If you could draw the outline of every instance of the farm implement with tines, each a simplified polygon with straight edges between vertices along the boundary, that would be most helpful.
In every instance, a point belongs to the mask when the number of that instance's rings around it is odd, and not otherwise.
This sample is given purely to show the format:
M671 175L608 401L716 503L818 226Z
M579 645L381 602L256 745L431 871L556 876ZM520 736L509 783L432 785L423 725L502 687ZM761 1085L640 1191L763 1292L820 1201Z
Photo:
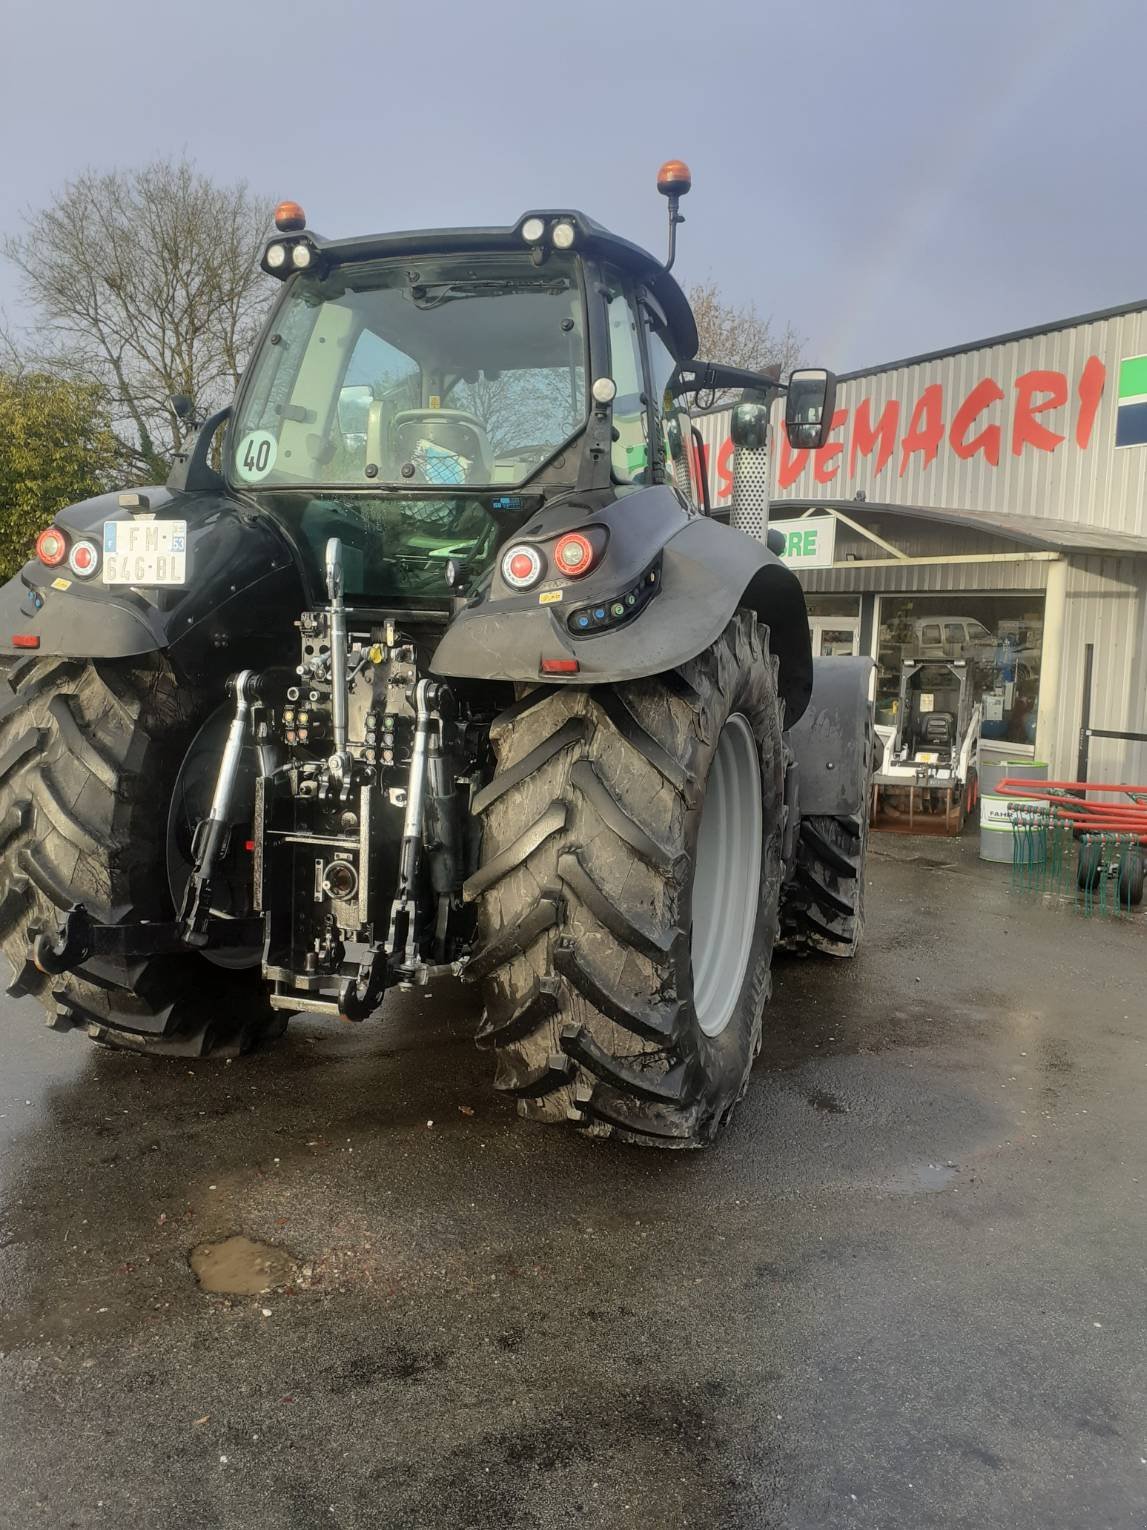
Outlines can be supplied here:
M1006 811L1013 832L1013 885L1030 891L1065 891L1072 873L1072 846L1078 847L1073 873L1077 900L1086 912L1128 913L1142 902L1144 886L1144 848L1147 844L1147 786L1075 781L1036 781L1008 778L999 783L997 793L1010 798ZM1117 795L1127 800L1096 800L1087 794Z

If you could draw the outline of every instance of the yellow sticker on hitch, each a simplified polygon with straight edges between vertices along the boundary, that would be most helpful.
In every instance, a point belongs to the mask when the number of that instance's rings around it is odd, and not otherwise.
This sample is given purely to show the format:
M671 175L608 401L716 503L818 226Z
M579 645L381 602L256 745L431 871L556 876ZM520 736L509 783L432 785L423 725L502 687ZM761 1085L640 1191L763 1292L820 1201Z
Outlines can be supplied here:
M65 591L71 587L72 580L61 577L57 577L51 581L51 587L58 591Z
M540 592L538 599L538 604L550 604L562 602L563 597L563 591L559 589Z

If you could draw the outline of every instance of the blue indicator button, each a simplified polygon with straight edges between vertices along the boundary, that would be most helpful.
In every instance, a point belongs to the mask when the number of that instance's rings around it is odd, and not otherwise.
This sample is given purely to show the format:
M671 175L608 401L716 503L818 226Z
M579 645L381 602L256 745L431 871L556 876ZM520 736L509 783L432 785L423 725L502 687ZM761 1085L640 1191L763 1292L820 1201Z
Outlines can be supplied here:
M599 607L594 609L593 615L596 620L601 621L605 620L606 616L606 611L604 607Z
M583 613L576 618L576 625L582 629L587 628L590 624L590 620L589 616Z

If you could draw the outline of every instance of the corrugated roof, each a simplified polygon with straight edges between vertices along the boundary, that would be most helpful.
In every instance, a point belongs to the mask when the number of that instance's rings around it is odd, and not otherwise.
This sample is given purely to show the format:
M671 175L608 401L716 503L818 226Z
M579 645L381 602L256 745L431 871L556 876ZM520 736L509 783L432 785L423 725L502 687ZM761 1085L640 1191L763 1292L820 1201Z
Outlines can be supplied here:
M1105 553L1147 556L1147 537L1097 527L1053 521L1037 517L1010 514L1003 516L972 510L934 509L868 501L818 499L807 504L811 510L837 509L864 525L866 516L898 517L986 532L1023 545L1050 551ZM806 507L795 501L774 501L774 514L782 508L786 518Z
M1147 309L1147 298L1137 301L1000 334L953 346L859 369L838 375L838 382L854 381L882 373L940 360L959 355L1119 317Z

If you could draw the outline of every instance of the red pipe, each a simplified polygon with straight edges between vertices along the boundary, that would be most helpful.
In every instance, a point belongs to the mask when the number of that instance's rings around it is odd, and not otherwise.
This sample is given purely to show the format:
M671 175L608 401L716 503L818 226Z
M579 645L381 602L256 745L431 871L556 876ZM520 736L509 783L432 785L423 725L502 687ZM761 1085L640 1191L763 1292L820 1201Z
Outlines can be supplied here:
M1052 788L1083 793L1099 791L1115 792L1123 794L1141 793L1147 796L1147 786L1138 786L1121 783L1098 783L1071 781L1049 781L1026 778L1018 779L1006 778L997 784L996 793L1000 795L1005 788L1017 791L1027 788Z

